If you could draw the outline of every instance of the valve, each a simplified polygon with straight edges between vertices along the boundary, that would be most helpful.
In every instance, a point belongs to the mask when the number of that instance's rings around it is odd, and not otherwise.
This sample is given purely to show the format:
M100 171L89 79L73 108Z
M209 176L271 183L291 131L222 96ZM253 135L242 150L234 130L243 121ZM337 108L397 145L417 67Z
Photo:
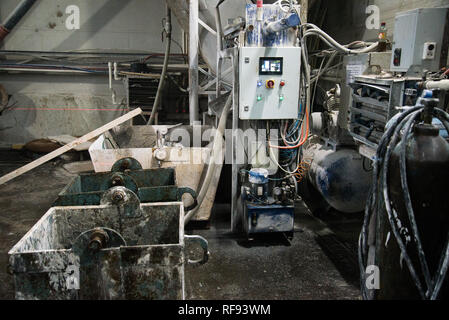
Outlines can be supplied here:
M87 247L92 252L97 252L107 246L109 241L109 237L107 233L107 232L100 228L95 228L92 233L90 237L90 240Z

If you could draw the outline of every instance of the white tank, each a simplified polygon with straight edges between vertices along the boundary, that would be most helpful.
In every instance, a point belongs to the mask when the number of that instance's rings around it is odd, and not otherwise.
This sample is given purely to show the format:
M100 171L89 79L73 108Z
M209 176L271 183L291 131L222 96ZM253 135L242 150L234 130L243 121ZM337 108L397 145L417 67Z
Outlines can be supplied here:
M320 193L329 205L341 212L352 213L363 211L365 207L372 180L372 174L369 168L365 168L363 162L363 158L356 150L348 149L340 149L335 151L318 143L311 143L304 151L304 157L308 159L313 159L308 174L309 180L312 184Z

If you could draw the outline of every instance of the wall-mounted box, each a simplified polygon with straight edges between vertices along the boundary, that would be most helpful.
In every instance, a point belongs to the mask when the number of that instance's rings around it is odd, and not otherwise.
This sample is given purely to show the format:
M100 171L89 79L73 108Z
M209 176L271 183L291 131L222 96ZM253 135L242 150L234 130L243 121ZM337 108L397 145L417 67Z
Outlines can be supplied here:
M301 48L297 47L244 47L240 49L239 78L239 95L240 99L239 104L239 116L241 120L261 120L284 119L297 119L299 114L299 100L300 78L301 54Z
M397 14L395 20L394 38L392 51L391 70L397 72L420 73L424 70L437 71L447 63L447 58L449 42L449 17L449 8L421 8Z

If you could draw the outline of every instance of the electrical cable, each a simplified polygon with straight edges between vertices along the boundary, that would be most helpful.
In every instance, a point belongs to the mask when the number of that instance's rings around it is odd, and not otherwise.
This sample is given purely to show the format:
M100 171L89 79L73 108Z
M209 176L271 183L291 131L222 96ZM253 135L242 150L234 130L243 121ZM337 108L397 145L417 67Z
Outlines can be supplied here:
M0 68L4 67L7 68L11 68L32 69L46 69L63 70L67 70L80 71L88 73L103 73L101 74L107 73L106 71L102 71L91 69L82 68L74 67L63 65L58 65L36 64L15 64L3 63L5 64L0 64Z
M318 74L315 79L314 78L315 84L314 89L311 102L311 107L313 108L315 100L316 92L316 91L318 87L318 80L321 74L321 71L325 60L323 57L323 61L322 61L319 69ZM332 61L335 56L336 55L332 55L329 60L328 63L332 62Z
M349 49L348 46L354 45L354 42L348 45L344 46L340 44L325 32L321 29L315 25L310 23L306 23L302 25L301 24L301 28L310 28L303 34L303 39L307 38L307 37L312 35L317 36L330 47L336 50L345 54L352 54L367 53L376 50L378 46L378 42L370 44L370 45L362 49L356 50Z
M411 131L418 118L425 111L425 107L415 106L405 111L396 118L394 118L384 134L379 144L373 166L373 180L366 206L362 229L359 237L358 256L362 296L365 300L370 298L365 285L365 274L368 249L368 231L371 220L375 219L379 201L384 204L390 226L401 252L401 257L405 261L414 282L422 299L429 299L433 300L437 298L448 269L449 261L449 240L447 244L437 269L435 280L431 278L418 230L414 214L407 180L406 151L407 142L411 137ZM419 264L422 271L427 289L424 288L407 251L407 246L402 239L403 229L396 211L392 207L389 196L388 178L390 158L399 141L401 142L399 163L400 169L401 184L408 217L412 231L412 238L417 247ZM449 115L442 110L435 108L432 115L443 122L449 120ZM445 125L446 129L449 133L449 126Z
M286 13L287 13L292 10L293 6L293 1L291 0L279 0L275 2L274 5L278 5L283 12ZM286 8L287 8L287 10L283 9Z
M304 47L303 45L302 50L302 58L304 62L303 65L305 70L306 82L307 91L306 96L306 105L304 117L305 126L303 122L300 129L301 133L300 138L298 144L291 146L276 146L269 143L269 148L282 149L293 149L301 147L308 139L309 135L309 129L310 125L309 124L310 120L309 116L310 108L310 71Z

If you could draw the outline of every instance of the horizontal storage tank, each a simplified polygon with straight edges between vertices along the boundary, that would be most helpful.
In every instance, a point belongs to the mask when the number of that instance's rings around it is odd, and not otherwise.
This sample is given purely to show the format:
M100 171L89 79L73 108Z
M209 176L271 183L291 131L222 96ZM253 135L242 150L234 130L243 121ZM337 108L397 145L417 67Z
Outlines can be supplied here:
M364 167L363 158L356 150L350 149L339 149L335 151L331 148L318 144L311 144L304 152L304 157L308 159L313 159L308 175L309 180L312 184L320 193L329 205L339 211L347 213L352 213L359 212L364 210L370 187L372 174L369 169Z

